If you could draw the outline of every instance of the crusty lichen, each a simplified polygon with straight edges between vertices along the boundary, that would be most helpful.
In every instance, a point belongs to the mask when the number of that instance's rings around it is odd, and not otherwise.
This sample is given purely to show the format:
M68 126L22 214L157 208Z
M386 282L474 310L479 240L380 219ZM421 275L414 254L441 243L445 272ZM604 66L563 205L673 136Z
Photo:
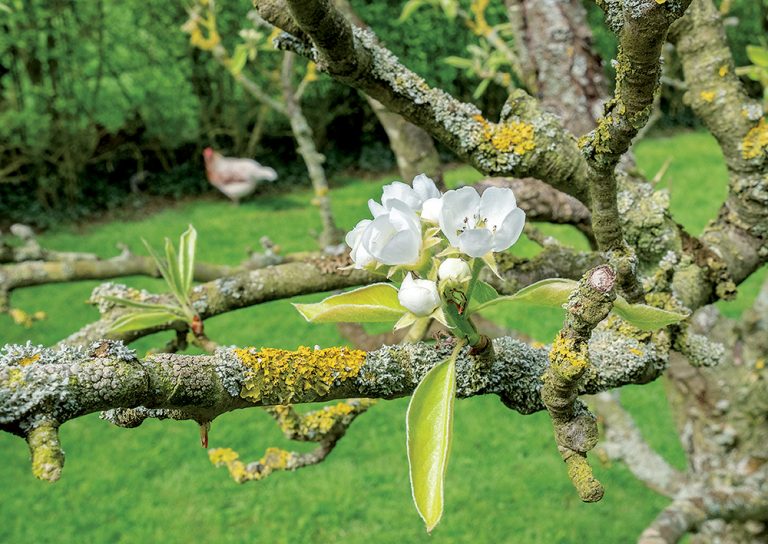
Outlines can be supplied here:
M482 124L483 132L483 139L491 145L496 150L507 153L512 152L519 155L523 155L535 148L534 135L534 129L533 125L520 121L509 121L496 124L490 123L478 114L474 119Z
M758 158L764 154L768 154L768 124L763 116L759 121L757 125L750 130L742 141L741 149L743 158L747 160Z
M270 404L289 404L299 393L305 402L322 398L330 388L358 375L366 357L366 352L343 347L339 348L313 349L302 345L295 351L267 348L234 349L234 353L247 368L244 382L240 394L244 398L255 402L259 401Z
M298 467L294 465L294 460L298 457L294 453L278 448L268 447L263 457L254 463L246 465L239 458L239 454L230 448L217 448L209 450L209 459L216 467L225 466L234 480L238 483L261 480L265 478L274 471L285 470L293 470Z

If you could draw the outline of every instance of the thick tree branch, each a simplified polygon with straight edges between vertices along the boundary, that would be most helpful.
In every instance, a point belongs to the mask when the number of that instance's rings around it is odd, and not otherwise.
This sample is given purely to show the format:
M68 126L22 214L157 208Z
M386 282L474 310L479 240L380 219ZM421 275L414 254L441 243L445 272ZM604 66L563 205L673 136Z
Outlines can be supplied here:
M688 13L674 27L671 35L681 59L688 90L685 96L695 112L719 142L729 173L729 196L720 211L717 220L705 230L701 240L725 262L734 281L739 283L768 260L768 142L768 128L760 104L748 97L735 71L735 67L726 39L719 12L710 0L694 0Z
M377 44L375 37L369 31L353 28L329 0L298 1L258 0L255 7L266 20L288 32L293 26L274 16L278 5L287 5L295 23L309 36L317 50L319 66L338 80L359 89L380 102L391 111L398 113L427 131L447 145L462 158L487 174L537 178L586 202L586 165L572 135L563 129L558 119L542 111L535 100L520 90L509 99L498 124L487 121L475 106L460 102L441 90L431 88L422 78L405 68L390 51ZM297 50L307 45L297 40L283 40L282 45Z
M51 350L36 346L7 346L0 354L0 430L27 437L44 422L47 436L68 420L96 411L140 407L136 417L117 411L113 419L127 426L139 424L145 417L170 417L206 423L225 412L240 408L325 401L343 398L395 398L409 395L429 369L446 358L451 346L434 346L421 343L384 347L369 353L340 348L313 351L307 347L295 352L267 348L257 349L219 348L214 355L196 356L159 353L140 360L120 342L99 341L86 349L67 347ZM495 393L510 408L526 414L545 409L541 399L542 377L547 367L547 351L506 337L494 340L495 360L479 366L466 348L458 359L457 395L461 397ZM659 366L655 349L607 330L593 334L593 367L579 387L582 394L589 394L645 379L649 368ZM55 440L50 439L38 447L37 458L57 459ZM605 356L605 346L641 354L621 362ZM60 471L47 469L40 474L56 474Z

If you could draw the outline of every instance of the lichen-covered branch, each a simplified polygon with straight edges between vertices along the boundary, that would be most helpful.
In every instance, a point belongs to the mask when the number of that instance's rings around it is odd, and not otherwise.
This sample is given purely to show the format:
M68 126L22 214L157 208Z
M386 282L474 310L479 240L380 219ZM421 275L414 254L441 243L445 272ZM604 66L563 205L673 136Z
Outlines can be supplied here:
M617 271L619 287L630 301L637 302L642 298L642 289L636 275L636 256L624 239L617 201L617 184L615 169L620 159L628 150L634 137L647 121L652 110L661 71L661 54L669 26L684 13L690 0L675 0L664 2L653 0L644 0L636 2L606 3L607 20L619 39L616 67L616 83L614 97L606 103L604 116L598 121L598 126L580 141L589 165L589 181L593 230L600 249L608 252Z
M370 31L354 28L329 0L298 1L260 0L254 4L262 17L292 35L298 26L312 41L310 45L295 37L281 39L279 45L304 54L312 46L319 67L329 72L335 79L359 89L380 102L391 111L402 115L443 142L462 158L487 174L537 178L586 202L586 164L572 135L564 129L557 118L543 112L533 98L520 91L508 102L499 124L486 120L475 106L460 102L441 90L432 88L420 77L404 67L390 51L380 45ZM286 5L293 20L287 22L280 9Z
M380 280L379 276L357 270L341 272L337 269L349 263L345 255L339 257L319 255L306 261L287 263L239 273L195 286L190 296L192 304L202 319L209 318L233 310L266 302L304 294L321 292L361 285ZM123 333L110 334L111 324L126 310L101 298L106 295L116 296L144 302L170 302L170 295L155 295L123 286L109 283L96 288L91 298L98 307L102 316L100 320L86 326L62 341L61 345L84 346L101 338L119 339L128 342L159 331L187 328L183 322L171 322L156 327Z
M123 426L135 426L148 417L169 417L207 423L222 413L241 408L305 403L347 398L396 398L409 395L428 371L447 357L450 346L419 343L385 347L368 352L339 348L297 350L220 348L212 355L154 354L141 360L120 342L99 341L86 348L62 347L56 350L30 345L5 347L0 354L0 429L27 438L41 425L47 425L46 437L65 421L94 412L129 407L135 412L117 410L107 417ZM544 409L541 397L542 377L547 367L547 350L534 348L508 337L494 340L495 360L479 366L466 348L457 359L457 393L460 398L494 393L509 407L526 415ZM655 361L654 351L609 331L593 334L596 349L589 378L579 385L581 394L592 394L645 377L647 366ZM620 362L598 355L606 344L643 354ZM57 441L45 439L36 454L38 459L59 459ZM56 470L45 470L40 474L59 474Z
M719 142L729 173L729 194L720 211L717 220L705 230L701 240L724 261L734 281L738 283L768 260L768 150L768 127L759 102L748 97L735 71L735 66L725 36L720 14L711 0L694 0L688 12L673 28L671 35L681 59L688 90L685 96L696 114Z
M329 406L300 415L291 405L270 407L266 409L275 418L286 436L291 440L316 442L320 445L310 452L300 453L272 447L267 449L263 457L257 461L247 464L241 461L238 454L229 448L217 448L209 450L209 458L216 466L225 466L234 480L239 483L261 480L277 471L286 470L290 471L320 463L329 455L357 417L369 409L376 401L367 399L351 399L333 406Z
M607 392L594 396L591 402L603 423L606 436L600 445L601 451L605 453L609 459L623 461L636 477L651 489L670 498L674 497L687 482L685 475L674 468L653 449L644 439L631 416L623 407L615 394Z
M543 377L542 399L552 419L556 441L560 452L568 468L568 473L581 499L586 502L596 502L602 498L604 491L601 484L594 477L586 459L586 453L597 444L597 426L595 418L577 398L579 393L582 379L590 368L589 341L592 331L609 313L614 299L615 272L608 265L602 265L587 272L570 298L566 306L566 319L563 327L553 342L549 355L550 364Z

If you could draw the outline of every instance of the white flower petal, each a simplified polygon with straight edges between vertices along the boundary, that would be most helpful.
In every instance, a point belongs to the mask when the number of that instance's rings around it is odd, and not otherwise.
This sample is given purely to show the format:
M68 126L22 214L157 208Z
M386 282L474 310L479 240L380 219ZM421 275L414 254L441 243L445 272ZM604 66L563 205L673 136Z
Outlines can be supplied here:
M492 250L493 244L493 236L489 230L484 228L478 229L469 229L459 235L459 241L458 248L464 253L472 257L481 257Z
M373 217L375 218L383 214L387 213L387 209L382 205L372 199L368 199L368 205L369 209Z
M442 199L438 198L428 198L423 204L421 214L421 219L427 222L436 224L439 223L439 218L442 207Z
M362 238L367 227L371 224L372 220L361 220L354 228L354 229L347 234L345 238L346 243L351 247L350 256L355 264L355 268L360 269L371 263L374 259L373 258L362 245Z
M396 181L383 187L382 202L384 208L391 209L394 202L402 202L412 210L417 211L421 208L422 200L410 186L402 182Z
M439 198L441 195L434 181L423 173L415 177L412 183L414 191L423 202L433 198Z
M516 200L513 192L510 188L489 187L484 191L479 204L479 214L480 218L486 221L486 227L493 231L499 228L505 219L516 207Z
M493 249L495 252L504 251L513 245L519 238L523 230L525 219L525 213L519 208L515 208L504 220L500 228L497 229L494 236Z
M404 230L397 233L383 246L375 257L384 264L389 265L401 265L414 264L418 260L421 243L421 237L410 230Z
M470 187L463 187L463 188L446 192L441 198L442 202L439 218L439 225L444 234L453 246L459 247L459 234L464 230L468 228L475 228L477 209L480 202L480 197L475 189Z

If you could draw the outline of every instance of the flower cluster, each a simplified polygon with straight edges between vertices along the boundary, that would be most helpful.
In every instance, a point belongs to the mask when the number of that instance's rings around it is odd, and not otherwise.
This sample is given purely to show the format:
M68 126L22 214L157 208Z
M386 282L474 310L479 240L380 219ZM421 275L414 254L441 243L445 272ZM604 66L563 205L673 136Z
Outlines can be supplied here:
M406 273L398 293L399 302L416 317L438 317L447 289L465 291L470 281L476 281L479 269L474 264L476 258L494 268L493 253L506 250L517 241L523 229L526 214L517 207L512 189L491 187L480 195L473 187L465 187L442 194L431 179L423 174L415 177L411 186L397 181L384 186L380 203L370 199L368 205L373 218L360 221L346 237L354 267L370 269L389 267L389 275L403 269Z

